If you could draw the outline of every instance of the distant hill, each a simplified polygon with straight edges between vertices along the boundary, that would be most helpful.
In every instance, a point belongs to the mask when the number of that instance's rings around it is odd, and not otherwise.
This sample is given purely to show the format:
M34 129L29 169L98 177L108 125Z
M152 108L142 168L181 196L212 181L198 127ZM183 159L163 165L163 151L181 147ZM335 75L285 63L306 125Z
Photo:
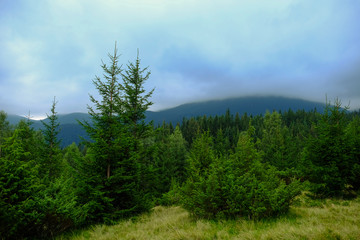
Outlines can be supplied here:
M245 113L249 115L256 115L263 114L267 111L286 111L290 109L294 111L301 110L309 111L316 108L319 113L323 111L325 104L321 103L298 99L281 97L243 97L220 100L216 100L192 103L185 104L172 108L156 112L150 111L146 112L146 119L148 122L153 121L155 126L162 123L163 121L174 124L181 123L183 118L187 118L206 115L207 116L223 115L228 108L232 114L238 113L241 115ZM85 132L77 122L77 120L90 120L90 116L85 113L72 113L70 114L62 114L58 115L58 120L60 124L61 130L59 137L62 141L62 146L67 146L73 142L77 143L81 142L79 136L86 136ZM8 119L11 124L15 124L21 120L26 118L9 114ZM37 121L33 120L33 127L40 130L42 127L41 121ZM46 118L44 121L49 122Z
M86 113L72 113L68 114L58 114L58 120L60 124L60 128L59 139L61 139L61 145L64 147L69 145L74 142L77 144L81 142L80 136L85 137L87 135L84 129L78 124L77 120L84 121L90 121L90 115ZM21 120L26 120L26 118L21 116L13 115L8 115L7 119L10 124L15 125ZM43 123L39 120L31 120L32 126L36 129L43 129ZM43 122L49 123L49 119L44 119Z
M223 115L228 108L232 114L238 113L241 115L245 113L249 115L257 115L266 113L266 111L272 112L273 110L280 111L286 111L290 109L294 111L301 110L309 111L316 108L319 113L323 111L325 104L316 102L299 99L280 97L243 97L239 98L233 98L221 100L216 100L192 103L185 104L169 109L156 112L147 112L147 118L154 121L154 124L163 122L161 121L171 122L175 124L182 121L183 117L187 118L206 115L207 116Z
M17 124L20 120L25 119L27 118L21 116L15 115L7 115L7 121L9 121L9 123L13 125Z

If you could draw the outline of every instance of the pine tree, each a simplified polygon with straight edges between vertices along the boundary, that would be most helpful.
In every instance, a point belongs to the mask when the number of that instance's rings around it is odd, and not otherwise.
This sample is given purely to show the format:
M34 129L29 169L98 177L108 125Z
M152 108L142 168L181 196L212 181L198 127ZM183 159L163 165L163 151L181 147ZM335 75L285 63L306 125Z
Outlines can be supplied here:
M343 196L348 184L352 166L351 161L351 152L349 139L345 133L346 125L346 118L345 120L346 109L341 108L341 102L337 99L332 107L328 102L321 119L316 126L313 134L309 136L303 155L305 164L307 164L307 173L312 184L312 192L321 197Z
M346 135L349 140L350 144L350 150L351 171L349 178L349 184L352 186L350 187L356 191L360 190L360 117L356 115L353 119L348 125L346 131Z
M108 67L104 62L101 66L104 72L104 81L102 81L100 77L96 76L93 82L100 95L102 98L100 101L95 99L91 94L90 99L95 106L95 108L88 106L89 113L92 119L90 123L85 121L79 123L84 127L91 139L95 141L95 145L88 141L85 143L93 148L97 147L99 151L99 158L101 158L101 166L106 165L106 170L104 173L108 179L111 175L111 168L114 163L114 158L115 150L118 144L114 140L124 131L122 102L121 93L122 86L119 82L119 77L122 71L120 66L118 66L118 55L116 45L115 46L114 55L108 54L112 65Z
M264 158L265 162L269 163L274 166L283 171L287 165L286 152L286 145L284 136L287 129L282 126L282 122L281 115L277 112L272 112L274 113L266 112L264 119L264 126L262 134L261 148L264 152Z
M146 93L144 86L145 83L148 79L151 73L148 69L148 66L141 70L140 64L139 53L138 51L137 57L135 63L130 62L127 66L127 70L122 74L124 95L124 99L123 103L124 111L126 115L126 119L131 126L131 130L134 137L136 139L142 138L147 128L144 120L146 111L153 103L148 99L153 95L154 89Z
M122 78L123 94L123 102L122 102L124 113L124 120L132 136L134 143L133 155L135 160L139 167L138 180L140 187L138 190L142 195L150 197L149 195L153 192L149 186L150 181L148 177L154 174L152 163L146 160L148 152L144 144L140 144L150 133L151 124L147 124L145 121L145 113L153 103L148 99L152 96L154 89L148 92L147 93L144 85L151 73L148 71L148 67L142 69L140 66L139 51L137 57L134 63L129 62L125 71L121 74Z
M92 122L80 122L87 132L91 140L85 142L89 150L85 159L79 166L80 170L78 174L79 181L78 194L81 202L87 206L87 213L91 222L111 222L121 217L128 216L136 212L145 210L147 207L142 201L142 193L139 189L139 183L138 179L139 171L139 166L137 162L137 154L134 150L136 145L136 142L132 134L134 130L129 126L126 101L124 101L123 91L124 89L123 85L119 82L122 70L118 63L119 56L115 45L114 55L108 54L110 61L110 67L103 62L101 66L104 72L104 81L100 77L96 77L93 82L102 100L97 100L90 94L90 99L93 103L95 107L88 107Z
M7 115L4 111L0 111L0 158L2 154L1 146L3 142L4 142L6 138L10 136L10 126L8 121L7 120Z
M262 162L262 152L256 149L253 137L255 128L250 125L248 131L240 134L237 146L234 153L227 157L218 157L214 156L211 136L204 134L195 140L190 152L188 160L188 178L181 190L182 194L181 200L185 208L193 215L197 217L210 218L233 218L242 216L254 219L276 216L287 212L292 201L300 192L300 186L298 180L287 184L278 177L278 171L274 167Z
M160 165L161 182L166 192L169 191L172 180L180 183L184 182L185 178L185 160L187 152L186 149L186 142L182 135L179 125L175 127L174 133L168 136L165 143L162 146L162 153L160 156L161 160Z
M57 121L58 119L57 113L55 109L57 102L55 96L51 108L51 115L47 115L47 119L49 120L49 124L44 121L41 121L44 126L44 130L42 130L45 139L46 147L46 154L47 159L45 164L48 168L48 176L50 180L52 180L60 175L60 155L59 157L60 150L60 141L57 137L60 131L59 127L60 123Z
M44 214L42 207L37 198L43 191L44 187L39 176L40 163L42 162L41 155L41 147L39 150L41 139L29 125L30 122L20 121L11 137L7 138L2 145L3 149L3 154L0 160L0 191L1 195L0 200L0 236L11 239L20 239L26 237L33 237L40 233L38 227L42 225Z

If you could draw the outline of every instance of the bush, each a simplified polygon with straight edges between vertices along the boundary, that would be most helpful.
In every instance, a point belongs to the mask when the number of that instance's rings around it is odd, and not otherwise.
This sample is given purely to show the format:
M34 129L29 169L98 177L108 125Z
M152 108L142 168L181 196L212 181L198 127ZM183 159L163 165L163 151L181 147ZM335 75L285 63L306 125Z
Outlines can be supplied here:
M251 136L254 130L251 126L249 131L241 135L235 152L228 157L214 157L212 149L212 139L205 133L194 142L194 146L190 153L188 174L188 178L182 189L183 193L183 204L185 209L189 210L192 215L196 217L209 218L233 218L241 216L253 219L258 219L280 215L287 212L292 201L300 192L300 181L293 181L287 184L279 178L279 174L275 167L262 163L261 158L262 154L256 150L253 140Z

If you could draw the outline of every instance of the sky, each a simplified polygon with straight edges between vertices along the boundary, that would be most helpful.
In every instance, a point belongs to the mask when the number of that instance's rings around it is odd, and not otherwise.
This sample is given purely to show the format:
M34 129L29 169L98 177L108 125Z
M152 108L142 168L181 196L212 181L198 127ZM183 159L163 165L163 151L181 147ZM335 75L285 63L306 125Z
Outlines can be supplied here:
M120 56L119 62L124 66L136 59L138 48L142 67L149 67L151 74L145 85L147 90L155 89L150 110L157 111L189 102L257 95L292 97L321 102L338 98L352 109L360 109L360 0L354 0L191 0L0 0L0 108L9 114L28 115L36 119L49 113L54 96L57 101L56 111L61 114L75 112L87 112L87 105L92 106L88 94L99 97L92 81L97 76L102 76L101 62L109 63L107 53L113 53L116 41Z

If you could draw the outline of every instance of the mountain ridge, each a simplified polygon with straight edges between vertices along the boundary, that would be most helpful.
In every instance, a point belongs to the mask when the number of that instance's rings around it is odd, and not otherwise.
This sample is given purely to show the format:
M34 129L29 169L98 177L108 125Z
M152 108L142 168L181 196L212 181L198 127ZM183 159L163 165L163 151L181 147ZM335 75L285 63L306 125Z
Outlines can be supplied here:
M185 103L174 107L156 111L147 111L146 116L148 122L152 120L156 123L162 123L163 121L175 123L173 121L181 122L183 118L193 117L206 115L207 116L221 115L225 113L228 108L232 114L238 113L241 115L245 113L252 115L256 115L263 114L267 111L286 111L290 109L294 111L301 110L309 111L310 110L316 109L321 112L324 108L326 104L318 102L296 98L292 98L276 96L252 96L250 97L236 97L232 98ZM58 114L58 121L62 124L77 124L77 120L83 121L83 119L87 121L91 119L88 113L74 112L75 113L62 114ZM22 119L26 119L26 117L10 114L12 115L8 115L8 120L11 124L15 124ZM41 120L30 120L37 125L43 121L48 122L48 118Z
M177 122L181 122L184 117L187 118L206 115L207 116L223 115L228 108L232 114L238 113L241 115L245 113L252 115L264 114L268 111L285 111L292 109L293 111L302 110L308 111L316 109L320 112L324 109L326 104L318 102L295 98L291 98L275 96L252 96L250 97L242 97L196 102L183 104L175 107L155 112L149 111L147 113L147 118L154 120L154 123L162 123L161 119L165 119L169 122L176 124Z
M146 111L146 121L148 122L153 121L155 126L162 124L164 122L171 123L175 125L182 122L183 118L188 118L207 115L208 116L223 115L228 109L233 114L239 113L240 116L246 113L249 115L257 115L264 114L268 111L286 111L290 109L294 111L301 110L310 111L315 109L319 112L322 112L325 107L324 103L315 102L296 98L276 97L271 96L265 97L253 96L255 97L245 97L231 98L219 100L213 100L183 104L176 107L158 111ZM58 137L62 140L62 146L67 146L73 142L77 143L81 142L79 136L86 136L86 133L83 128L79 125L77 120L84 121L90 121L91 119L89 114L76 112L78 113L62 114L58 114L58 120L61 130ZM26 119L27 118L14 115L8 115L8 121L14 125L22 119ZM36 129L41 129L43 126L40 120L31 120L32 126ZM42 121L48 122L48 118Z

